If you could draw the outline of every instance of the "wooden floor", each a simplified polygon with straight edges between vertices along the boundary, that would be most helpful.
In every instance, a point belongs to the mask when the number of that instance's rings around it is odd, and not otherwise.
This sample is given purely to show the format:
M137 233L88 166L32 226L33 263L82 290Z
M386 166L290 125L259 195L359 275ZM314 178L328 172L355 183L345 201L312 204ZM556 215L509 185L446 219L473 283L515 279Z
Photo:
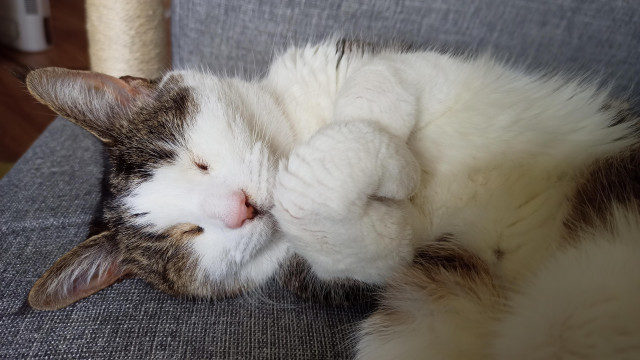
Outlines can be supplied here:
M37 68L51 66L56 66L74 69L89 69L89 63L85 19L84 0L50 0L53 47L41 53L25 53L0 45L0 165L0 169L17 160L29 147L51 122L55 118L55 114L45 106L38 103L30 97L24 86L13 76L9 70L16 67L23 68Z

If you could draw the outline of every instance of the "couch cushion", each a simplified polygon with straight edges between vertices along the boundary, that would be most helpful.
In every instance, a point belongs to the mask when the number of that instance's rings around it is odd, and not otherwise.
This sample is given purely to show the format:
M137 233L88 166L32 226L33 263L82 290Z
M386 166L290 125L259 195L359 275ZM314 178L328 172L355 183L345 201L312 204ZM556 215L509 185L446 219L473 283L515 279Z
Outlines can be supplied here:
M616 0L555 0L551 1L503 0L309 0L301 1L277 0L225 1L219 0L173 0L172 33L174 67L205 67L217 72L237 73L246 76L264 73L274 49L281 49L288 44L321 39L332 34L354 35L373 41L399 39L410 43L460 51L490 51L501 58L536 69L588 73L594 78L600 77L607 81L616 80L615 94L625 95L630 91L640 97L640 45L640 1Z

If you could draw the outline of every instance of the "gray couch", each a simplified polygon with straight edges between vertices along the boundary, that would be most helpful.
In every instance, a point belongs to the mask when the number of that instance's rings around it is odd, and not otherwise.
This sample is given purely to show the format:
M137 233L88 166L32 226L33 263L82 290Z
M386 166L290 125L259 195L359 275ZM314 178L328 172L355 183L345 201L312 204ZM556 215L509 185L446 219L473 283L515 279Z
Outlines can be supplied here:
M140 280L127 280L66 308L55 312L34 311L25 305L27 293L35 281L57 258L84 239L99 200L104 159L101 144L87 133L62 119L57 119L0 183L0 358L86 358L99 359L138 358L202 358L337 359L351 357L353 343L352 330L373 308L365 304L349 307L331 307L299 300L273 282L259 292L226 301L196 301L173 298L157 291ZM620 0L423 0L237 0L221 1L199 0L173 0L172 24L173 62L175 68L203 66L213 70L250 77L264 72L273 53L287 44L317 39L332 34L354 35L373 41L396 39L411 43L459 51L490 51L502 58L541 71L586 73L608 80L615 80L614 93L638 98L640 91L640 2Z

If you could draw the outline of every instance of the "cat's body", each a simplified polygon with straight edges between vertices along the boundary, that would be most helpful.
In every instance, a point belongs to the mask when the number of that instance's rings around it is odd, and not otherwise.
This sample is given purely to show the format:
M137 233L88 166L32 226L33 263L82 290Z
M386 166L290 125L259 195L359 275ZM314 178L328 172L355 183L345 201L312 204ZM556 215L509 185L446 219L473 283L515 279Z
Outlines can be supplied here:
M90 252L77 248L60 261L33 287L31 305L48 309L64 306L130 273L143 277L164 291L182 295L224 296L259 285L279 271L291 290L308 289L310 280L323 284L311 296L336 288L340 291L368 283L387 287L381 309L363 325L359 353L362 358L535 358L634 357L640 353L640 312L632 305L640 299L640 265L633 261L640 248L638 160L637 120L621 116L623 108L612 107L606 95L586 85L530 76L507 68L487 58L463 59L437 53L371 49L362 43L331 42L290 49L276 59L264 79L248 82L185 71L168 73L159 83L130 78L119 80L92 73L71 73L56 69L36 71L26 81L34 95L106 142L112 159L111 196L106 203L107 230L86 241L105 251ZM303 264L305 277L291 276L293 263ZM582 348L594 338L603 339L592 353ZM617 170L617 181L606 180L606 165ZM575 278L590 272L600 275L592 280ZM92 259L103 272L79 259ZM76 105L91 102L96 109Z

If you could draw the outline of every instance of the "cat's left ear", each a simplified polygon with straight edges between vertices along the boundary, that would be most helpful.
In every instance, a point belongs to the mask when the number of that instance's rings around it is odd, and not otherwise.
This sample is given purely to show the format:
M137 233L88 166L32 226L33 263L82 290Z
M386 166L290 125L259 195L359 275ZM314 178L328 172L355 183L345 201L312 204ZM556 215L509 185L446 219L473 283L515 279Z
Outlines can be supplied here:
M128 119L133 111L151 100L155 89L155 83L145 79L127 76L118 78L96 72L71 70L60 68L51 67L38 69L28 73L25 82L30 93L39 101L47 105L59 114L87 130L106 143L112 140L113 129L123 125Z

